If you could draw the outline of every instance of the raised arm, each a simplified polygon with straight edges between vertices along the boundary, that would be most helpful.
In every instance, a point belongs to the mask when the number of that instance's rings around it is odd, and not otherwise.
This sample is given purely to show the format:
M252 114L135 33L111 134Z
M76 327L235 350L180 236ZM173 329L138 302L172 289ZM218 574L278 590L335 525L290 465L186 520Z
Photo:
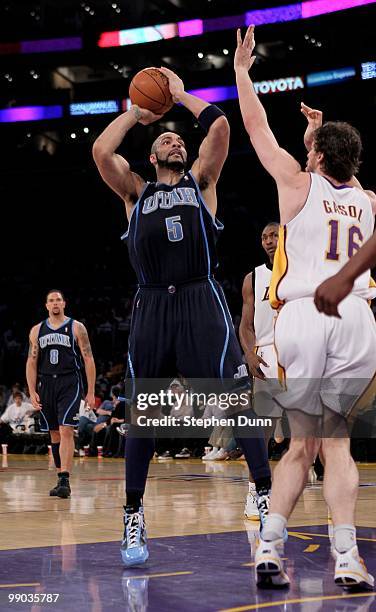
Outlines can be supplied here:
M315 130L322 126L323 119L323 115L322 111L312 108L301 102L301 110L302 114L306 117L307 121L307 125L306 130L304 136L304 142L307 152L311 150L313 143Z
M26 364L26 377L30 396L31 402L35 410L41 410L42 406L40 402L40 398L36 390L37 380L37 369L39 352L38 339L38 335L40 324L38 324L31 329L29 336L29 347L28 356Z
M196 117L203 128L208 132L200 147L199 154L192 167L192 172L199 184L200 188L204 193L205 198L213 214L216 212L215 187L228 154L230 131L229 124L225 115L219 108L204 101L197 97L186 92L182 80L173 72L166 68L159 68L169 79L170 91L175 102L179 102L184 106Z
M95 163L103 179L110 187L115 192L124 200L126 207L128 217L144 186L145 182L139 175L131 171L128 161L116 152L129 130L139 122L146 126L161 117L139 107L134 104L128 111L122 114L110 123L94 142L92 151Z
M316 307L319 311L331 316L341 317L338 312L338 305L352 290L355 280L363 273L376 265L376 232L373 235L361 248L345 265L338 273L325 281L317 288L314 299Z
M279 199L281 223L285 224L295 216L304 205L309 190L310 180L308 174L301 171L300 165L287 151L280 147L268 123L266 112L254 90L252 82L248 73L256 57L251 55L255 45L254 32L254 26L249 26L242 42L240 30L237 31L237 47L234 59L234 65L240 108L244 124L254 148L261 163L276 181L279 193Z
M266 113L253 87L249 72L256 58L252 54L255 45L254 26L248 26L243 42L239 28L237 32L237 47L234 60L234 65L241 113L245 127L249 135L252 144L262 164L277 182L282 180L287 181L299 174L301 169L297 161L286 151L280 147L268 123Z
M256 339L254 325L254 292L252 286L252 273L248 273L244 279L242 290L243 301L241 322L239 328L239 335L242 348L252 375L263 380L266 378L260 368L260 363L267 367L267 365L255 352L255 347Z
M85 326L81 322L75 321L74 324L74 333L78 343L84 362L85 370L87 381L87 394L85 400L88 405L93 409L95 406L95 391L96 369L92 351L87 331Z

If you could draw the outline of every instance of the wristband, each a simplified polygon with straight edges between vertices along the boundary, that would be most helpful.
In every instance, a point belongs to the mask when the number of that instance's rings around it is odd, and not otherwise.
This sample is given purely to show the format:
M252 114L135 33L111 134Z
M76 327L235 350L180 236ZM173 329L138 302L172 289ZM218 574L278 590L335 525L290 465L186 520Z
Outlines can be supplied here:
M220 116L225 116L225 113L219 108L215 105L211 104L204 109L200 114L197 119L202 128L207 132L208 132L211 126L217 118L222 117Z

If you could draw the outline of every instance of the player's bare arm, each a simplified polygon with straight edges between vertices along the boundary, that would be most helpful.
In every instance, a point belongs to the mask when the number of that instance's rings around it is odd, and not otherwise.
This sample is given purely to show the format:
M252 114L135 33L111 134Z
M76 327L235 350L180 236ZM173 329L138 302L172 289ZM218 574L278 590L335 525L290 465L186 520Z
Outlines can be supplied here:
M145 181L137 174L131 171L129 164L125 158L116 152L129 130L139 122L146 125L155 121L161 117L145 109L140 108L134 104L129 110L121 115L111 122L95 141L93 147L93 157L99 171L103 179L115 193L116 193L124 200L128 218L129 218L133 207L145 185Z
M304 143L307 151L310 151L313 145L314 138L314 134L315 130L322 126L323 120L323 115L322 111L310 107L302 102L301 103L301 111L307 120L307 125L306 130L304 136Z
M239 29L237 33L237 47L234 59L234 66L241 113L245 127L249 135L252 144L263 166L275 180L277 184L279 195L281 219L281 224L288 223L303 207L309 190L310 182L309 175L301 170L299 163L285 150L280 147L268 123L266 112L254 90L249 72L255 60L252 54L255 45L254 26L249 26L243 41Z
M207 204L213 215L216 213L217 205L216 192L215 187L228 154L230 132L230 128L227 120L224 115L220 115L210 125L207 135L204 139L200 147L198 157L193 164L192 168L192 172L196 179L205 198ZM174 101L183 104L197 119L204 110L212 106L199 98L188 93L184 89L183 81L173 72L166 68L159 68L169 80L170 91Z
M256 339L254 325L254 294L252 286L252 272L246 275L243 282L242 293L243 300L242 315L239 330L240 340L251 374L255 377L265 381L265 377L259 365L261 364L268 368L268 364L262 360L262 358L255 353L255 345Z
M340 317L338 310L338 304L350 293L357 278L367 270L376 266L376 232L349 261L345 265L339 272L322 283L317 289L315 295L315 304L318 310L330 316Z
M74 324L74 333L82 355L84 362L88 388L85 400L88 405L93 409L95 405L95 395L94 397L96 374L96 369L94 359L88 334L85 326L81 322L75 321Z
M41 410L42 407L39 396L36 390L37 380L37 371L39 351L38 342L38 335L40 324L38 324L31 329L29 336L29 345L28 356L26 366L26 377L31 400L34 410Z

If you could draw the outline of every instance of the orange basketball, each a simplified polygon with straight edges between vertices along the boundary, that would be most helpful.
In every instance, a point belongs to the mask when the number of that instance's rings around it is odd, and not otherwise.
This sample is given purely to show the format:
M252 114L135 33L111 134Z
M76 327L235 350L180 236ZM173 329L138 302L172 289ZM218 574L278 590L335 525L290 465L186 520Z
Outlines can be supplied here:
M132 79L129 89L129 96L132 103L149 110L156 114L164 114L174 105L170 92L168 79L161 71L154 67L148 67L138 72Z

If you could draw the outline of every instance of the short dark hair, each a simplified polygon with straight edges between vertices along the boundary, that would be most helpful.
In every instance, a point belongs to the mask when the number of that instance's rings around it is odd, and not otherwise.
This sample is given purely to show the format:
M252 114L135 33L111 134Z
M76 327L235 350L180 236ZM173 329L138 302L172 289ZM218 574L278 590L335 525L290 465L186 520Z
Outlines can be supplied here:
M12 395L13 399L15 399L17 397L21 397L21 399L23 399L23 395L21 391L17 390L18 391L14 391Z
M60 289L51 289L47 292L46 297L46 303L48 299L48 296L52 293L59 293L64 301L65 301L65 297L63 293Z
M323 160L321 164L324 173L339 182L344 183L350 180L352 176L356 174L359 169L360 163L360 157L362 150L362 144L360 134L357 129L345 122L327 122L315 131L314 136L314 148L316 152L323 154Z

